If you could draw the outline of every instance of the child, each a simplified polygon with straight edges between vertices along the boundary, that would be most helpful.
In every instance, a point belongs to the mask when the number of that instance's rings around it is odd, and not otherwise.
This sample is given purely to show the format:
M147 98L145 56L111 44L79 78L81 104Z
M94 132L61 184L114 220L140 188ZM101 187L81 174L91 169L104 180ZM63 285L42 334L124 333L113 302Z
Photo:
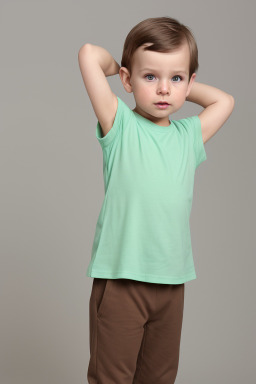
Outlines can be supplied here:
M84 83L97 118L96 137L100 144L103 152L105 196L97 222L90 263L86 275L94 278L90 300L90 358L87 377L90 384L171 384L175 382L178 369L184 298L185 283L196 278L190 236L189 220L192 203L195 170L207 158L204 145L220 128L229 117L234 107L234 97L211 86L195 82L196 72L198 68L198 52L196 43L191 31L187 27L170 17L158 17L144 20L134 27L127 36L124 45L121 67L105 49L91 44L85 44L79 51L79 64ZM118 74L127 93L133 93L136 106L132 111L122 99L112 92L105 77ZM199 104L205 109L198 115L177 120L169 120L169 116L180 109L186 100Z

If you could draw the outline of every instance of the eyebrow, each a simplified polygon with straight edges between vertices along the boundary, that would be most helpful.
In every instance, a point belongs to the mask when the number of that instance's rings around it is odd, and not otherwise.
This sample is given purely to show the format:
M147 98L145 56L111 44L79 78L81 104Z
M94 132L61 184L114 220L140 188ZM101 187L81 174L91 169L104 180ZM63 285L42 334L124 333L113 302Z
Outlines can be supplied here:
M152 68L146 68L142 69L138 72L149 71L156 72L159 70L150 69ZM187 74L187 72L183 70L174 70L171 72L178 73L182 73Z

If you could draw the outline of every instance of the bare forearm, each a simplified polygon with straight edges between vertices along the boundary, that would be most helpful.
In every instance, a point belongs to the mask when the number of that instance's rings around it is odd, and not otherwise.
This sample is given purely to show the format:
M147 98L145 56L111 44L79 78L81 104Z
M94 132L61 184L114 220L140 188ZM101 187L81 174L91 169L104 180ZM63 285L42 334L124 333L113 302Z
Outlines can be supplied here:
M194 81L193 85L187 98L185 99L188 101L193 102L200 105L205 108L210 105L220 101L225 100L228 98L232 98L233 97L229 94L219 89L212 86Z
M82 47L81 47L80 51L83 50L87 51L86 55L87 54L92 55L94 58L98 63L106 76L111 76L119 73L119 69L120 67L119 65L112 56L105 48L95 45L87 43Z

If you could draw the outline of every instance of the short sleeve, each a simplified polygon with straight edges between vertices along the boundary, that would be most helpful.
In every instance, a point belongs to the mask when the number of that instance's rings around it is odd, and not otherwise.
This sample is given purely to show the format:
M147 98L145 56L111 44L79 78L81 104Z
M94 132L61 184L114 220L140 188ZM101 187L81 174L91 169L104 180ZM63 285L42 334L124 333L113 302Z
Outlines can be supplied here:
M128 116L131 112L130 108L117 96L118 104L116 113L113 125L109 131L104 137L103 135L101 126L98 120L96 130L96 137L100 144L103 150L106 147L110 144L117 138L120 131L123 128L125 120L130 116Z
M199 117L200 116L196 115L192 117L193 125L193 131L194 143L194 147L196 163L195 168L197 168L201 163L207 159L207 157L204 144L203 142L201 126L201 122Z

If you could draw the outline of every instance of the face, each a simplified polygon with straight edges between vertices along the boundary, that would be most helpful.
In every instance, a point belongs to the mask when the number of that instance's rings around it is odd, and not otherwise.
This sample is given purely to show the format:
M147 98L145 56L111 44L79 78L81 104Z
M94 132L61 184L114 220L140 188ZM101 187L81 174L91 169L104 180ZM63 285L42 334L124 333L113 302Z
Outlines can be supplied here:
M149 51L143 51L143 47L139 47L134 54L132 72L132 77L126 67L120 67L119 74L122 82L127 92L134 94L136 105L134 111L147 118L156 124L166 126L170 125L169 115L179 110L184 103L189 93L195 78L196 74L192 75L190 82L188 82L189 76L189 64L190 56L188 44L184 44L176 50L170 53L164 53ZM161 109L156 103L163 101L169 104L166 109Z

